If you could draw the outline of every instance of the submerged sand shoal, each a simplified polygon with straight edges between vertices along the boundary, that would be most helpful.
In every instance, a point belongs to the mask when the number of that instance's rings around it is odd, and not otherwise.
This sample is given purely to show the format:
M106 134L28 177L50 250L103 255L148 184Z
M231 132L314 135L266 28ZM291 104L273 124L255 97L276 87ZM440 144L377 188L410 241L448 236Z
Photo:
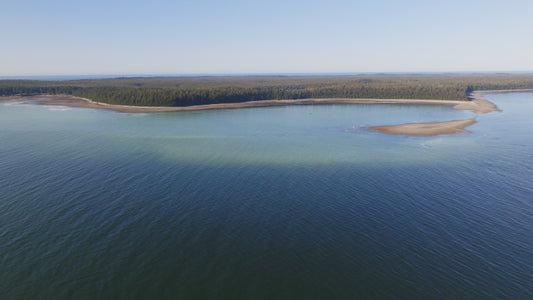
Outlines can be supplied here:
M430 100L408 99L383 99L349 98L308 99L286 100L264 100L235 103L230 103L199 105L183 107L164 107L142 106L115 105L98 102L85 98L77 97L69 95L40 95L24 97L24 98L36 101L37 104L46 105L53 105L88 108L106 109L126 113L146 113L222 109L277 106L315 104L417 104L440 105L451 105L455 109L470 110L478 114L481 114L500 110L491 102L480 98L485 94L480 93L472 95L475 99L470 101L458 100ZM469 119L467 120L457 120L441 122L401 124L397 125L375 126L369 128L371 129L390 134L400 134L426 136L430 136L442 134L449 134L467 131L462 128L475 123L475 119Z

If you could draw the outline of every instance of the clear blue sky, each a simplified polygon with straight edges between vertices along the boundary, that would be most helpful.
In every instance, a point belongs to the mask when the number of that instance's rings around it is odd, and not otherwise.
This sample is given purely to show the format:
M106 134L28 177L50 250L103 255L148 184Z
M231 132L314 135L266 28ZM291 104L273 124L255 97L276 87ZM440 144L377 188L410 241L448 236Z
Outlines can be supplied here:
M4 0L0 6L1 45L0 76L40 75L119 74L172 74L244 73L373 72L482 71L533 71L533 0L497 0L398 1L386 0L363 1L355 0L289 0L249 1L231 0L220 1L204 0L178 1L156 0L149 1L77 0Z

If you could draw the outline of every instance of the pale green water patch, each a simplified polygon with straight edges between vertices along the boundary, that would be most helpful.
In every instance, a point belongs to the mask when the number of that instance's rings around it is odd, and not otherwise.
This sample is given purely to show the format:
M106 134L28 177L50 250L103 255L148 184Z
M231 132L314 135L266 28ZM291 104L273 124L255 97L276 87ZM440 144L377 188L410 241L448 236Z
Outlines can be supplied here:
M427 138L386 135L367 129L375 125L452 120L470 118L473 114L467 111L452 110L449 106L390 104L314 105L185 112L146 114L127 114L89 109L64 109L58 107L23 105L17 102L8 103L5 107L18 110L15 114L6 114L5 125L11 132L40 134L34 142L38 144L47 143L53 145L64 140L62 156L75 155L78 146L90 153L92 145L100 143L108 146L99 148L93 155L106 156L134 157L138 155L149 155L160 161L204 164L215 161L219 164L303 164L320 165L332 163L352 163L372 165L378 163L415 164L435 160L453 159L453 148L474 149L478 146L470 134Z

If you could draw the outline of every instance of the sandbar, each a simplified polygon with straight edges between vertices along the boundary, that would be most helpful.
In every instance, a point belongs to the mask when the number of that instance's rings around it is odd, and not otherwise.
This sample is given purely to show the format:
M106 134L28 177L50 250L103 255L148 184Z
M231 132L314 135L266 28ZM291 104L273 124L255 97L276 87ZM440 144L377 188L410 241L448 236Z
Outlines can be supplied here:
M433 136L443 134L452 134L454 133L469 132L463 128L473 124L476 122L475 119L467 119L465 120L455 120L439 122L421 123L410 123L397 125L377 126L370 127L370 129L389 134L413 135L420 136Z
M432 136L444 134L450 134L468 132L464 128L475 123L476 122L475 117L471 119L461 120L455 120L439 122L419 123L411 123L394 125L378 126L369 127L370 129L389 134L413 135L420 136ZM465 110L470 110L477 114L483 114L496 111L501 111L495 104L482 98L482 97L491 92L485 93L485 92L475 92L471 94L470 98L474 100L465 101L461 101L453 106L454 109Z

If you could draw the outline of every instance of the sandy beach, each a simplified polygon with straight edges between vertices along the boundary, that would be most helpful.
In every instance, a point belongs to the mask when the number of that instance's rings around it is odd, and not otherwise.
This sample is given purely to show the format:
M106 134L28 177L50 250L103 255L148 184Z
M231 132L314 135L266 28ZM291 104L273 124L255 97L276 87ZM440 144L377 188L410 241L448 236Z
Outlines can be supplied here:
M475 91L471 93L469 99L480 99L489 94L500 94L504 93L529 92L533 92L533 89L509 89L505 90L481 90Z
M43 105L54 105L74 107L104 109L125 113L147 113L204 110L242 108L294 105L327 104L414 104L441 105L451 105L454 109L471 110L477 114L481 114L499 110L492 102L481 99L487 92L483 91L481 92L474 92L471 96L474 100L469 101L459 100L430 100L408 99L381 99L353 98L302 99L294 100L266 100L231 103L201 105L182 107L163 107L141 106L114 105L93 101L89 99L77 97L69 95L39 95L22 97L18 97L18 99L25 99L34 101L38 104ZM400 134L424 136L430 136L442 134L449 134L467 131L462 128L475 123L475 119L468 119L466 120L457 120L442 122L420 123L414 123L369 127L371 129L390 134ZM17 99L16 97L7 97L3 100L10 100Z
M478 99L473 101L453 100L431 100L409 99L382 99L360 98L334 98L283 100L263 100L233 103L229 103L198 105L182 107L133 106L123 105L115 105L98 102L85 98L77 97L69 95L38 95L25 97L22 99L35 100L37 104L44 105L54 105L74 107L106 109L118 112L132 113L170 112L177 111L209 110L214 109L223 109L276 106L322 104L420 104L437 105L453 105L455 109L460 109L471 110L477 113L482 113L492 111L497 108L489 101ZM15 99L13 96L9 99Z

